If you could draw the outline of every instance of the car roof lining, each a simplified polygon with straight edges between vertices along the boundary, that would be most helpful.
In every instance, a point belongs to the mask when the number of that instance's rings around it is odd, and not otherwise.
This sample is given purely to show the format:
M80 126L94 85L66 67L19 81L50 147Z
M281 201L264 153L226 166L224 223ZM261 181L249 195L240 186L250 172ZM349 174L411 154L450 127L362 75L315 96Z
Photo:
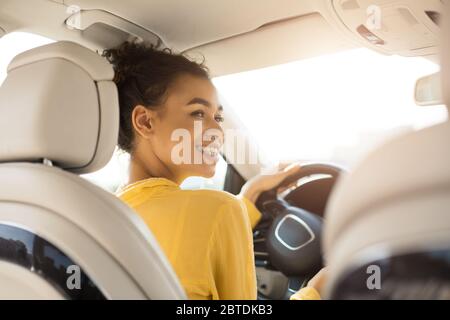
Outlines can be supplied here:
M56 40L73 41L94 50L102 50L107 47L112 47L130 38L129 34L100 22L85 30L72 30L67 27L65 22L73 13L70 9L75 6L84 12L97 11L129 22L130 28L138 28L148 31L149 38L159 37L163 44L175 51L204 56L213 75L217 76L240 72L300 60L365 45L342 30L343 26L338 22L330 0L267 0L263 1L251 0L247 1L231 0L227 1L193 0L184 0L182 6L178 0L156 0L148 1L136 0L122 1L100 0L2 0L0 11L0 27L7 32L22 31L34 33ZM437 54L430 54L426 58L436 61Z
M180 6L177 0L156 0L149 2L134 0L126 1L84 0L3 0L0 10L0 25L7 33L18 31L35 33L58 41L62 40L73 41L94 50L101 50L109 46L113 46L127 39L127 35L99 22L94 28L82 31L68 29L65 22L71 14L69 6L79 6L81 10L100 10L122 18L158 36L165 45L177 51L195 55L199 53L204 56L213 75L218 76L307 58L325 53L340 50L348 43L318 12L318 5L323 1L313 0L298 1L294 0L242 1L232 0L225 2L220 2L205 0L188 0L183 3L189 4L189 14L186 14L186 5ZM316 20L316 26L320 26L320 44L316 41L313 33L306 31L312 20ZM234 66L229 62L240 52L250 59L241 59ZM266 52L255 61L253 52ZM287 34L298 31L298 34ZM166 18L170 14L171 20ZM288 51L292 52L287 56Z

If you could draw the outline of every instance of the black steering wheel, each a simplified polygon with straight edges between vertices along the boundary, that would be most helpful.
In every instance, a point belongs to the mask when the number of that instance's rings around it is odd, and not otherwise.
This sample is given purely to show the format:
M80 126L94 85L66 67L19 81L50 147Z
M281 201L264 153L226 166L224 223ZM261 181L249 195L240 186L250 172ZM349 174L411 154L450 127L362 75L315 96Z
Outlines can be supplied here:
M255 262L257 266L280 272L289 279L296 279L299 284L298 289L306 284L308 280L318 272L323 267L321 246L321 239L323 219L323 212L332 189L340 175L344 170L336 165L315 163L303 165L299 173L291 176L274 188L261 194L257 200L256 205L262 214L262 219L254 230ZM282 194L278 194L278 189L295 184L295 186Z

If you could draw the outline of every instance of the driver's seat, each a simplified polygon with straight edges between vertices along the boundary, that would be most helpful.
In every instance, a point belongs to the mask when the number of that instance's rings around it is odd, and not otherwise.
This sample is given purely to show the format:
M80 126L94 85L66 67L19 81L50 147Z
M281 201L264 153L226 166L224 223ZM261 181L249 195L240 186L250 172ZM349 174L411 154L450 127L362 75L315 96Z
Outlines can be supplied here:
M0 299L46 299L50 298L89 299L184 299L185 295L172 269L151 233L137 215L117 198L77 176L77 174L91 173L103 167L111 157L117 143L119 111L117 89L112 80L114 75L112 67L96 53L71 42L59 42L31 50L16 57L9 66L8 75L0 90Z

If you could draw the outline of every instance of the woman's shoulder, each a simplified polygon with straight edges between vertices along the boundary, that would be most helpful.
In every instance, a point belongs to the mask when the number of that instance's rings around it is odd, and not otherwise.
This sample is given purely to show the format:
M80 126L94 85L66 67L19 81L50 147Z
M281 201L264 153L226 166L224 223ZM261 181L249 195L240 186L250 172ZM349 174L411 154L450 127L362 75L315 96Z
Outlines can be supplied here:
M216 190L181 190L182 193L200 205L210 205L215 207L220 206L226 205L233 206L242 206L241 201L235 196L230 193L224 191Z
M208 190L196 190L194 191L188 191L189 198L193 200L189 202L195 205L206 209L210 212L217 212L216 218L217 216L219 219L220 213L227 219L235 218L241 220L249 221L252 228L258 224L262 216L262 215L258 208L249 200L243 196L236 196L224 191Z
M228 192L219 190L201 189L197 190L183 190L183 192L185 192L190 195L197 197L206 197L215 199L218 201L232 201L237 200L236 196L235 196Z
M188 198L192 210L197 210L207 212L211 218L220 218L220 216L232 216L245 218L247 216L244 202L236 196L228 192L217 190L182 190Z
M182 190L187 197L188 195L190 206L190 210L197 213L196 216L201 217L204 223L211 223L211 225L220 225L222 229L228 226L236 226L236 223L243 226L247 226L250 223L244 202L236 196L224 191L214 190Z

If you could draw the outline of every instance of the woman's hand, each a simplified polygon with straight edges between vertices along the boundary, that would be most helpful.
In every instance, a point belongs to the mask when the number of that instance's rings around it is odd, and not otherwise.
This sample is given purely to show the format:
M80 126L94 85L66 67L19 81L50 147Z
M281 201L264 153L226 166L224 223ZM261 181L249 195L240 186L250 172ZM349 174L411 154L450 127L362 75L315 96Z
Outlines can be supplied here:
M316 289L321 295L327 279L328 272L327 268L324 268L318 273L308 282L307 286Z
M296 174L301 170L301 166L297 163L282 167L274 173L262 175L259 175L249 180L242 188L240 194L245 197L255 204L260 194L264 192L272 189L277 186L288 177L292 175ZM279 190L280 193L283 190Z
M327 279L327 275L328 271L325 267L308 282L307 286L301 289L290 297L290 300L321 300L321 297L324 286Z

